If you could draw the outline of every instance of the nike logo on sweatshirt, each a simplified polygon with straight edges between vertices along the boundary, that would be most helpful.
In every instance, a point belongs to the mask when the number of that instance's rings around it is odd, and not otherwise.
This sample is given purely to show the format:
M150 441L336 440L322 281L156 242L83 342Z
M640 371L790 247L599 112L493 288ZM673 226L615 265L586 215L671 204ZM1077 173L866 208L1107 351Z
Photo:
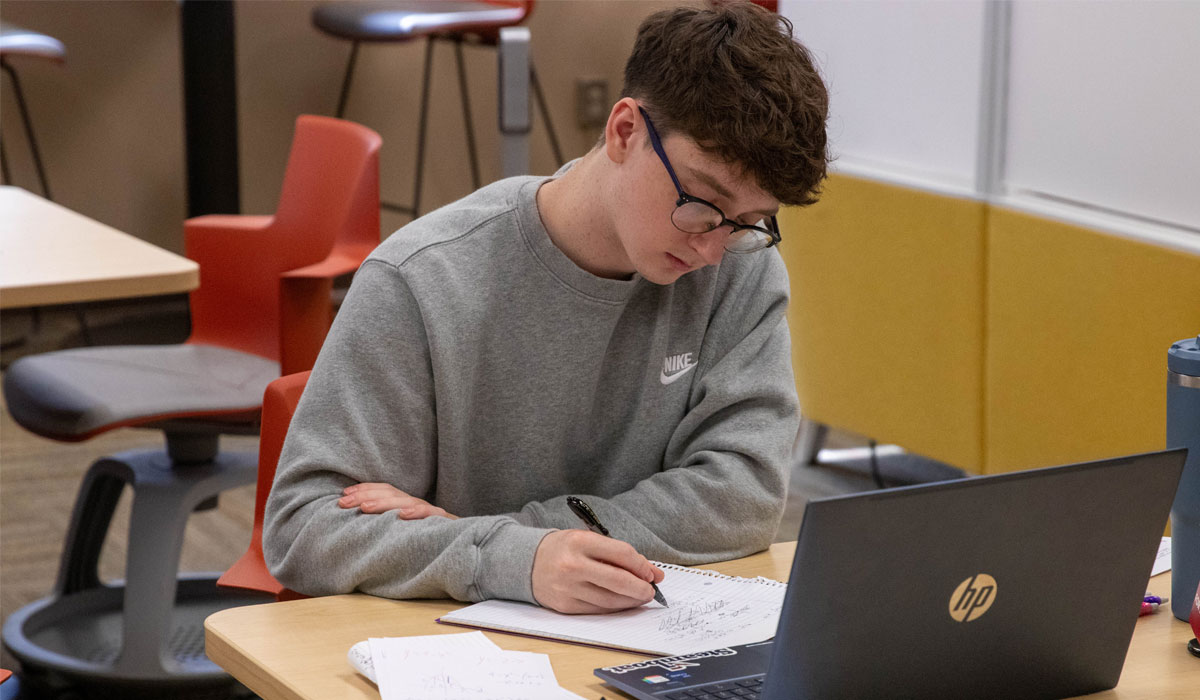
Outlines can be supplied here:
M683 353L664 358L663 368L660 374L660 381L662 385L669 385L685 375L695 367L697 363L692 360L692 353Z

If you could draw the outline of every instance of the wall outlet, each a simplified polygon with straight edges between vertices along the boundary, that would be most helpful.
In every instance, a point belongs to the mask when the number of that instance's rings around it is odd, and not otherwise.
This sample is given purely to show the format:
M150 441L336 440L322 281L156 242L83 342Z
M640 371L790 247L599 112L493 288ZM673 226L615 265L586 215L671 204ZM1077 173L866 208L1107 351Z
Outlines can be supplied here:
M611 107L608 94L608 80L600 78L577 78L576 83L577 122L582 127L588 128L603 127L606 123Z

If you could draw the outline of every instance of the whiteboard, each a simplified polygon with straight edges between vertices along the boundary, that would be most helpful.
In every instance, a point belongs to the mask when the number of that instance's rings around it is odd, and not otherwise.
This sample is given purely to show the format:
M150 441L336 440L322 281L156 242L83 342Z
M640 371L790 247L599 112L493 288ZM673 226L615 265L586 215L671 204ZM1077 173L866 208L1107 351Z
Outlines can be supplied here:
M864 166L902 181L906 176L945 184L954 189L975 186L983 62L984 1L931 2L927 0L816 2L809 0L781 0L778 11L793 22L795 37L810 49L829 88L831 99L829 129L831 149L842 165Z
M1008 102L1008 124L1005 181L1009 195L1032 193L1184 227L1200 230L1200 1L1169 1L1047 2L1040 0L1019 0L1013 5Z

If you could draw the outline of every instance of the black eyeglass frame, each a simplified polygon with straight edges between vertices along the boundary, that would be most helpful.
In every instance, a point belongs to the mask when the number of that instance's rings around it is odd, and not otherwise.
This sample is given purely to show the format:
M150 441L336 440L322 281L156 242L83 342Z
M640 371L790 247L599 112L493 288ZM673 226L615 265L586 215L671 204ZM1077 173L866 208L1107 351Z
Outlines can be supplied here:
M685 192L662 146L660 138L646 110L639 105L638 109L645 122L652 147L665 167L677 191L678 197L675 205L677 209L688 203L701 204L715 211L722 220L709 231L727 225L731 226L730 236L741 230L752 230L767 234L770 238L770 242L759 248L748 250L736 250L726 247L727 252L740 253L750 253L772 247L780 243L781 239L778 228L778 224L775 216L769 217L770 229L754 225L745 225L728 218L721 209L712 203ZM701 235L708 232L696 232L683 230L674 220L672 214L672 224L680 231L694 235Z

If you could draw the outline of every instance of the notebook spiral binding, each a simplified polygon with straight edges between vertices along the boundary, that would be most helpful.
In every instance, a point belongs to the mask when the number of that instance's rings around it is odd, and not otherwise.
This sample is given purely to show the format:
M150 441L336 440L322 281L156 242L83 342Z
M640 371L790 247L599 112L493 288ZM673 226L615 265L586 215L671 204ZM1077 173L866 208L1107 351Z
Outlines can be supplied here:
M748 578L726 575L714 570L704 569L698 569L677 565L653 561L652 563L660 569L676 571L682 571L692 574L696 574L719 579L732 581L760 583L767 586L786 588L786 583L763 577Z

